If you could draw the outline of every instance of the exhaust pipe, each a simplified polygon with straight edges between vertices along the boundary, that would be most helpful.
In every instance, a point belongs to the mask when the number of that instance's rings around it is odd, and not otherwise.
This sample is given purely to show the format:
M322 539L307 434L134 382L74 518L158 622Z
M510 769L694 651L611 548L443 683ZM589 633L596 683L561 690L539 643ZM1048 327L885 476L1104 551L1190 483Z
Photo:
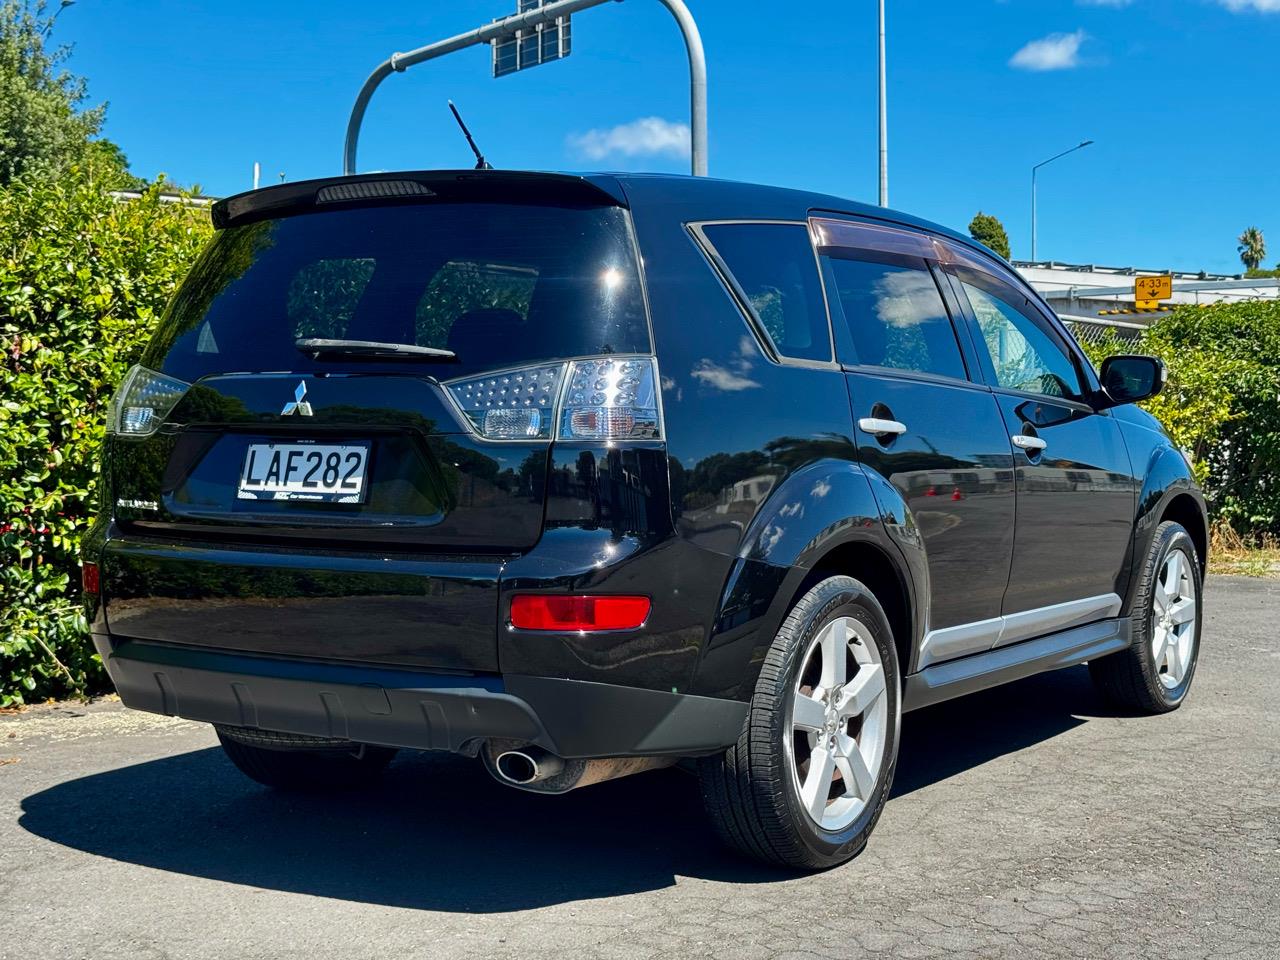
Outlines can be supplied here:
M538 793L561 794L580 787L673 765L677 758L659 757L631 757L566 760L536 746L490 740L483 752L484 763L493 777L505 785Z
M493 769L500 781L519 786L525 786L556 777L564 770L564 760L540 748L530 746L520 749L508 750L498 754L493 760Z

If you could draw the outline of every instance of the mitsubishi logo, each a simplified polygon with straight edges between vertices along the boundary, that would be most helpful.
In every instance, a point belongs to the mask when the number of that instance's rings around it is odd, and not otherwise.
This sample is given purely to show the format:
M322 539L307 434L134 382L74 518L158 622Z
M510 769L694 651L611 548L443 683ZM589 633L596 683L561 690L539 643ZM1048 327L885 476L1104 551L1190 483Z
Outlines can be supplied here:
M312 407L309 402L305 399L307 390L305 381L300 381L294 393L294 400L285 404L281 412L282 417L295 414L309 417L313 415Z

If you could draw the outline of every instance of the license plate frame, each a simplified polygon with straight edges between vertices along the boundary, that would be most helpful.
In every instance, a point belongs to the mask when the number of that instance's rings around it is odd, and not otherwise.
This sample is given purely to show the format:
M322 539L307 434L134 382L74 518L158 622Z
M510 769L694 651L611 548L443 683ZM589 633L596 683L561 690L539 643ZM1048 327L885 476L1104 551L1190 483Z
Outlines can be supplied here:
M363 504L367 498L371 443L355 441L328 442L312 441L260 441L249 443L246 447L236 491L237 500L337 504ZM337 457L330 481L332 457Z

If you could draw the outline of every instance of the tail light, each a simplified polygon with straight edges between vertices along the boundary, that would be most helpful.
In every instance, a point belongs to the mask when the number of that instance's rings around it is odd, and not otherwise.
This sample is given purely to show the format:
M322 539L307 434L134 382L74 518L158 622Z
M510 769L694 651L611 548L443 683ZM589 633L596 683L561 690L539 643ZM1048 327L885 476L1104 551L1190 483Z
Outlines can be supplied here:
M560 421L559 437L563 439L658 439L661 435L656 390L658 385L653 358L605 358L571 362Z
M108 409L107 431L123 436L144 437L152 435L169 415L190 388L190 384L153 371L136 364L128 373Z
M450 394L479 433L486 438L507 440L551 437L554 418L554 411L564 374L564 363L519 368L451 382L446 385Z
M650 613L651 601L647 596L579 596L519 594L512 598L510 620L512 626L520 629L568 632L636 629L643 625Z
M99 568L97 564L93 562L85 561L82 566L82 587L84 594L91 596L97 596L100 591L100 583Z
M593 440L662 439L662 431L658 400L656 363L653 357L607 357L525 367L447 382L447 391L479 434L487 439L502 440L547 438Z

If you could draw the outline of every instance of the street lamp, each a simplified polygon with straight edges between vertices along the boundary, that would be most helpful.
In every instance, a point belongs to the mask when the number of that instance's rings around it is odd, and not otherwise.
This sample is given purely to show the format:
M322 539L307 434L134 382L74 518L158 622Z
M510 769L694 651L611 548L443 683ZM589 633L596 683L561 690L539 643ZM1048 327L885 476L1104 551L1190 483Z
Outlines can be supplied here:
M59 7L55 12L42 32L42 36L47 36L52 29L58 18L64 10L70 6L75 4L76 0L61 0Z
M879 206L888 207L887 133L886 59L885 48L885 0L879 0Z
M1040 168L1071 153L1091 145L1095 142L1091 140L1084 140L1079 144L1032 167L1032 194L1031 217L1031 261L1037 261L1037 244L1036 240L1037 218L1037 204L1036 195L1037 173Z

